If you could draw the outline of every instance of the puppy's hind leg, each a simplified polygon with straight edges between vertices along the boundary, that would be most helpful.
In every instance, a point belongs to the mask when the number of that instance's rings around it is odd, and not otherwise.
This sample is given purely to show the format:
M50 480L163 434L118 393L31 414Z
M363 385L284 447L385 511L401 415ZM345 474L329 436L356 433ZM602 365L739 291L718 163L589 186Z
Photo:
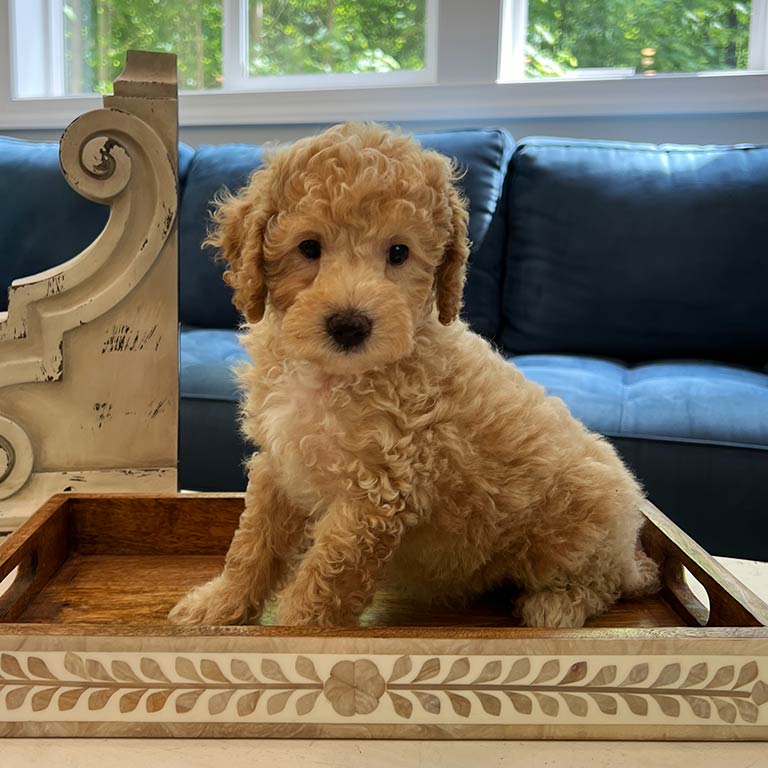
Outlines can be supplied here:
M528 627L573 628L582 627L589 616L604 612L616 598L615 593L603 594L584 584L569 584L558 588L548 588L525 593L518 599L517 608L523 624Z
M621 597L638 597L650 594L659 588L658 564L644 553L638 544L635 549L620 560L598 565L594 561L580 573L569 578L567 582L535 591L524 593L518 600L517 608L524 624L531 627L581 627L589 617L604 613Z
M622 595L629 598L646 596L655 592L660 588L660 576L658 564L644 552L639 542L634 551L627 558L623 566L622 585Z
M561 575L532 589L525 590L517 602L517 610L524 624L531 627L559 627L564 628L581 627L589 617L601 614L610 608L622 594L623 565L614 557L607 558L601 553L596 553L584 563L580 569L574 573Z
M260 617L264 604L276 587L286 568L286 562L300 545L304 534L304 517L293 508L275 484L264 457L256 455L251 461L244 509L227 555L223 572L209 582L193 589L173 608L168 617L171 623L180 624L230 625L256 621Z

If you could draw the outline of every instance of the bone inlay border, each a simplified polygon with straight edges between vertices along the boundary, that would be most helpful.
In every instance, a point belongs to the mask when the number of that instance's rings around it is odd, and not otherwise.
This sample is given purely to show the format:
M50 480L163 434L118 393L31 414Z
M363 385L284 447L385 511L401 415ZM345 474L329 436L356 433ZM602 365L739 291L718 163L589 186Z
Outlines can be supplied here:
M765 658L733 657L591 657L284 654L81 653L60 651L31 653L3 652L0 656L0 720L167 722L269 722L427 724L439 722L489 724L707 724L757 726L768 724L768 688Z

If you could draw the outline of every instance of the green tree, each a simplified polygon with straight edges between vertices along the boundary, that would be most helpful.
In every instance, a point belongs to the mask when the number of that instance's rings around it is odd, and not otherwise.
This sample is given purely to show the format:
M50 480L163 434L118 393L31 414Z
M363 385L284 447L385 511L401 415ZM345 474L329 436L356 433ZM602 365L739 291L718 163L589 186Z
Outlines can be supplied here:
M183 0L66 0L64 5L65 23L66 78L69 92L107 92L111 90L111 82L123 68L126 49L133 49L175 52L178 56L179 84L182 89L219 88L222 82L222 0L210 0L206 2L187 2Z
M750 2L729 0L529 0L527 71L529 75L561 75L578 67L602 67L631 68L638 72L689 72L746 68L748 56Z
M420 69L424 67L425 13L425 0L370 0L363 2L344 0L249 0L250 24L249 66L251 76L266 75L384 71L403 69Z

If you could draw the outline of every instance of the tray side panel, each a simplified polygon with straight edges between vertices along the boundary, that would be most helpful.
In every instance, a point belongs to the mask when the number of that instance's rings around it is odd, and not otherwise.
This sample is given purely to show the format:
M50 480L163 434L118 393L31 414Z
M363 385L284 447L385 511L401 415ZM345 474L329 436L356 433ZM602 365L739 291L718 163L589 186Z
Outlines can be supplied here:
M738 644L722 639L666 638L649 645L647 639L608 640L584 635L573 638L493 641L336 639L331 643L305 638L264 640L247 644L225 637L164 639L118 638L96 644L85 638L0 638L0 733L4 735L87 736L253 736L426 738L731 739L768 739L768 640L764 637L745 638Z
M243 496L220 496L204 497L180 495L160 496L105 496L94 495L72 497L74 547L80 554L88 555L225 555L243 509Z

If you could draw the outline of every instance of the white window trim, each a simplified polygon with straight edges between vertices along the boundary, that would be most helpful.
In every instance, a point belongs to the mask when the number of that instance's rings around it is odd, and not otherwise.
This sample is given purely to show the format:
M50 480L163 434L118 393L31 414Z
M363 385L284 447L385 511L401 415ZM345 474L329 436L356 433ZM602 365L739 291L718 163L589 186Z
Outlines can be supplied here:
M754 70L768 70L768 0L753 0L750 28L749 69Z
M451 120L492 121L546 117L747 113L768 112L768 72L710 73L624 77L601 79L561 79L500 82L498 78L506 47L487 44L498 37L503 13L520 21L522 0L439 0L437 23L432 25L433 38L426 82L397 83L397 72L388 84L375 86L353 75L344 87L329 87L321 79L329 76L307 76L291 90L184 92L180 98L180 122L183 126L329 123L344 120L425 121ZM12 71L9 0L0 0L0 129L62 128L80 113L100 106L100 96L14 99L10 87ZM761 44L750 50L750 65L768 69L768 0L753 0L752 31L762 33ZM239 12L242 0L224 0L225 13ZM243 72L244 62L225 61L225 78L236 66Z

